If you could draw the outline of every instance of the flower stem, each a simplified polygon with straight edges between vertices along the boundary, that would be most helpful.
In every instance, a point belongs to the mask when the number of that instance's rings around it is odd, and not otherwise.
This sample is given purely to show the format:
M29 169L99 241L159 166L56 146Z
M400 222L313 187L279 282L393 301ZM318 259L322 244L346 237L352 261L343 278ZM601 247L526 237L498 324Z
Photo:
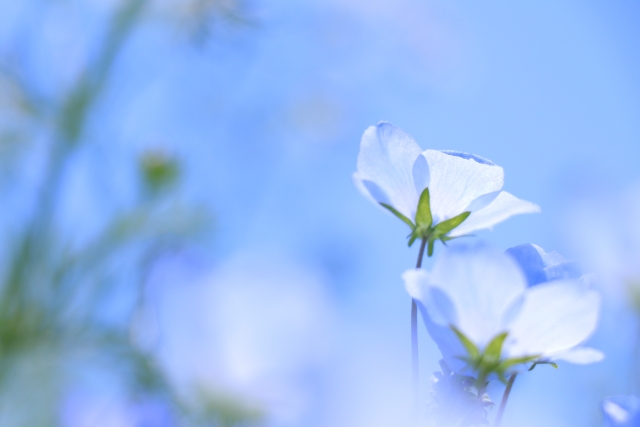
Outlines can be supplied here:
M412 299L411 310L411 339L412 361L412 376L414 401L416 412L419 406L419 370L418 335L417 318L418 318L416 301ZM416 268L421 268L422 262L427 241L427 238L422 238L418 257L416 265Z
M501 423L506 404L512 388L514 382L517 374L512 374L508 382L505 390L503 395L499 410L494 421L494 427L499 427Z

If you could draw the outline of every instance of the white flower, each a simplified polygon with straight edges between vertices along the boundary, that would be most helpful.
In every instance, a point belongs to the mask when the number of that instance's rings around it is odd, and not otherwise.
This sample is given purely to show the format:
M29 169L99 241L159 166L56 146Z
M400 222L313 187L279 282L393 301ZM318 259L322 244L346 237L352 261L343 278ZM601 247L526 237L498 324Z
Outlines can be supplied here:
M504 179L503 169L486 159L471 154L452 151L421 150L413 138L389 123L383 122L368 128L363 135L357 162L357 171L353 176L356 185L366 197L390 210L410 225L414 232L421 219L417 217L419 201L422 207L421 197L427 187L426 206L431 209L428 216L431 228L454 218L460 219L446 233L434 238L462 236L477 230L489 228L513 215L540 211L537 205L520 199L502 190Z
M407 291L418 303L428 330L440 349L447 364L458 373L476 376L479 371L468 362L469 350L459 335L465 336L481 353L488 351L498 336L505 340L492 349L498 351L495 362L513 361L496 368L493 372L502 375L524 367L524 363L563 360L580 364L592 363L603 358L599 351L579 346L593 333L598 321L600 301L599 295L588 288L588 284L581 280L557 280L528 287L524 274L512 257L484 245L455 245L440 256L431 270L409 270L403 276Z

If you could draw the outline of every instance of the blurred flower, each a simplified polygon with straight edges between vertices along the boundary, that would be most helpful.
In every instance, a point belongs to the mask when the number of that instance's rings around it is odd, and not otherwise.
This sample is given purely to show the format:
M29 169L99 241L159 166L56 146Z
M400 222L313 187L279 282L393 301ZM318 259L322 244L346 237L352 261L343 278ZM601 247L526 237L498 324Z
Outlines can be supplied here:
M588 265L598 275L599 283L606 284L602 289L619 300L629 300L635 309L640 311L640 242L640 182L621 192L586 198L572 203L561 217L559 228L564 234L566 242L577 255L584 265Z
M598 320L600 300L596 292L589 289L583 280L560 280L528 287L524 274L512 257L484 245L455 245L440 256L430 271L419 269L407 271L403 276L407 291L418 302L428 331L439 347L447 364L457 373L475 376L479 379L488 379L496 374L502 378L509 373L523 368L523 363L542 363L559 360L583 364L598 361L603 357L599 351L579 346L594 332Z
M453 426L462 427L488 424L487 417L488 409L494 404L486 393L478 396L483 391L476 389L473 378L457 374L450 369L445 362L440 360L441 372L434 372L432 379L432 387L428 402L428 418L434 426Z
M183 395L194 398L228 396L242 403L245 407L262 413L269 421L278 425L300 425L313 402L314 374L328 354L332 308L322 280L313 273L297 266L273 254L247 253L228 260L190 283L178 275L165 272L158 273L163 280L158 297L158 315L162 337L161 358L175 384Z
M619 395L607 398L602 403L602 409L604 417L604 427L635 427L640 425L640 400L637 396L631 395Z
M503 169L486 159L471 154L453 151L421 150L413 138L389 123L383 122L368 128L363 135L357 162L357 171L354 175L355 184L365 196L389 210L410 226L412 230L411 244L417 238L427 237L431 245L437 239L445 240L488 228L516 214L539 212L539 207L535 204L518 199L509 193L501 191L504 181Z

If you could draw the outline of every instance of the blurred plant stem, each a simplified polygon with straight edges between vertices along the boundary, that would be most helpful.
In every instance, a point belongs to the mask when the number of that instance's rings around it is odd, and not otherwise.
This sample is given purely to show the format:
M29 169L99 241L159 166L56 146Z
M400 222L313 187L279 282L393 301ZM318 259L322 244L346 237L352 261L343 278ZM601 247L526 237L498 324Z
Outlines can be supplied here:
M95 58L86 68L61 102L52 104L54 109L53 129L46 165L38 191L33 214L27 218L10 256L0 292L0 394L10 395L11 376L19 375L15 367L29 354L41 354L53 368L44 370L51 376L57 376L56 360L68 353L81 354L88 349L109 360L128 380L132 394L156 394L169 403L182 420L195 419L200 420L179 425L214 425L230 426L256 419L256 414L229 398L215 398L202 405L201 412L209 415L199 418L192 415L193 409L183 403L171 386L152 354L140 348L130 334L137 313L131 313L126 325L112 325L96 319L96 315L112 290L105 269L124 251L134 250L137 270L136 310L141 310L147 272L156 259L167 249L195 236L210 219L204 211L167 202L166 193L177 179L180 171L175 159L154 157L143 159L143 187L148 190L135 208L113 218L100 234L80 248L72 248L56 229L56 214L63 189L61 185L75 153L87 139L85 133L92 111L110 82L114 64L148 5L146 0L129 0L123 2L110 21L105 37ZM56 413L36 415L45 421L16 422L20 425L57 426ZM67 379L62 377L54 399L58 404ZM33 100L35 112L39 97L30 93L25 85L25 99ZM0 425L8 425L2 409L3 402L0 397ZM34 386L37 392L44 379L37 376ZM16 382L23 385L22 378Z
M418 341L418 314L416 301L412 299L411 308L411 340L412 362L412 381L414 400L414 405L416 413L419 411L419 364ZM422 238L416 265L416 269L421 268L427 242L427 238Z
M512 387L517 375L518 374L512 374L509 379L502 397L499 409L496 415L494 422L494 427L500 427L501 423L505 409Z

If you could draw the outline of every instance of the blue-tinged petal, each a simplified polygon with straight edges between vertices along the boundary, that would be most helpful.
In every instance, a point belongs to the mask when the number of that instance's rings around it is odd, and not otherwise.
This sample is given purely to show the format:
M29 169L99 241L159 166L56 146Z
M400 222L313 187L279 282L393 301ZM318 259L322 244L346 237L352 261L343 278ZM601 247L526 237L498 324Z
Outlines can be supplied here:
M433 286L437 286L448 296L456 315L454 325L481 348L498 334L504 331L503 318L504 313L514 302L526 287L526 281L522 273L512 258L497 250L481 244L471 245L453 245L442 253L436 261L429 277Z
M416 191L412 174L412 170L415 160L420 155L421 149L411 137L398 128L386 122L382 122L375 126L369 127L363 134L357 161L357 171L354 175L354 180L358 189L365 195L377 203L387 203L410 219L414 218L419 195Z
M584 342L595 330L599 316L600 300L599 295L594 291L590 290L580 281L557 281L540 284L526 290L524 300L516 317L505 326L511 331L504 348L510 357L515 357L540 354L543 358L569 350Z
M458 324L457 316L453 304L446 293L440 288L432 286L430 275L425 269L407 270L402 276L405 283L405 288L411 297L416 301L423 320L428 332L441 351L444 360L451 369L462 375L467 364L460 358L466 355L463 345L449 326Z
M550 252L546 252L540 247L534 244L526 243L507 249L506 253L513 257L523 270L527 278L528 284L530 286L549 281L567 279L579 279L582 273L579 264L574 261L567 261L561 255L554 251Z
M464 212L472 201L482 195L500 190L503 186L504 174L502 167L491 164L482 163L472 158L466 158L435 150L425 150L422 154L428 166L429 174L428 184L430 191L432 214L435 222L440 222L456 216ZM417 193L421 192L423 188L417 187Z
M604 423L605 427L635 427L640 425L640 398L633 395L621 395L617 396L613 396L606 399L602 402L602 408L604 419Z
M595 363L604 360L604 354L599 350L587 347L578 347L555 355L549 356L549 359L555 361L564 361L576 364L582 364L580 365Z
M474 154L453 150L441 150L443 153L463 158L464 159L470 159L474 160L479 163L483 164L497 166L492 161L483 157Z
M455 237L465 235L481 229L488 229L514 215L520 214L540 212L540 208L535 204L519 199L507 192L501 191L496 194L491 194L483 196L480 200L491 199L490 203L483 206L476 201L470 203L466 210L471 210L469 217L459 226L452 231L449 235Z

